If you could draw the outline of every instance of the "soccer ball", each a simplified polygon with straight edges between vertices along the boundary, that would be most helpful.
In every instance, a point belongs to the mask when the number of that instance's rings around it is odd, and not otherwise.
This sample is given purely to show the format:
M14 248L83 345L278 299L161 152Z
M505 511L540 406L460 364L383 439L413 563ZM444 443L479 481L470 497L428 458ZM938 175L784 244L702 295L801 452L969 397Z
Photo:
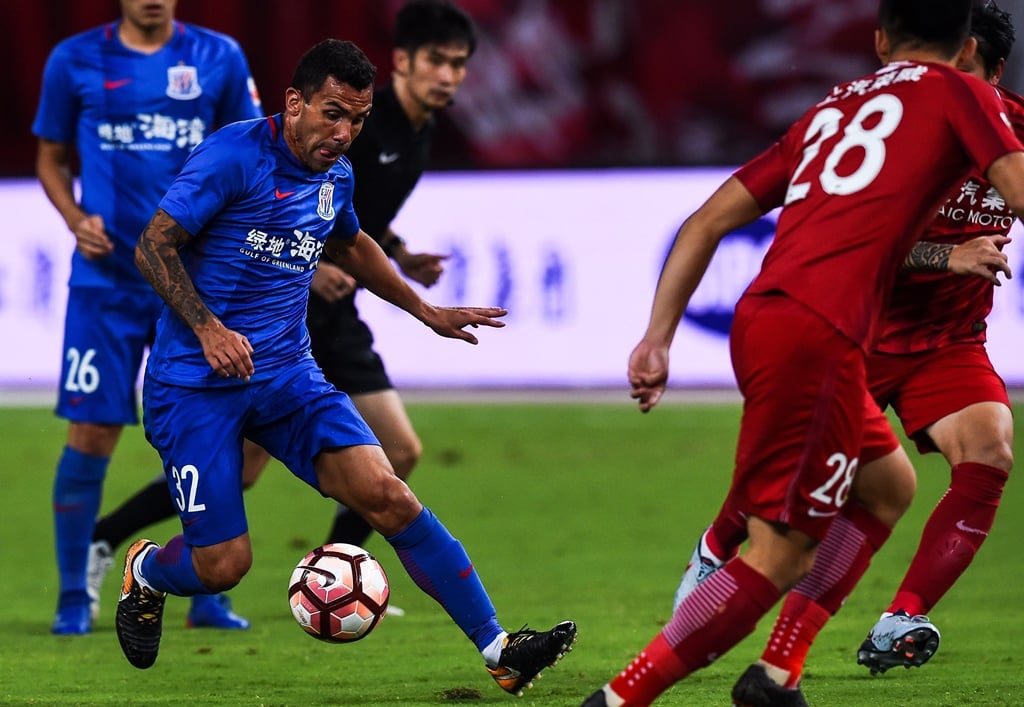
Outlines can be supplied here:
M315 549L300 561L291 575L288 592L289 601L294 618L307 633L320 640L339 643L356 641L364 637L380 622L386 611L389 599L389 586L384 570L374 557L361 547L342 543L330 543Z

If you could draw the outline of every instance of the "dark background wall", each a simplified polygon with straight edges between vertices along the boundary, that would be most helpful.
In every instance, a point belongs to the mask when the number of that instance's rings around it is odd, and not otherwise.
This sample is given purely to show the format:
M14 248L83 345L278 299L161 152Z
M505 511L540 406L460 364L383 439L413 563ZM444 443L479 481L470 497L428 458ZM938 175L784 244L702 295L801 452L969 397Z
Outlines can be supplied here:
M462 0L461 4L476 20L482 33L480 46L457 104L444 116L434 164L441 169L712 165L736 165L763 148L836 81L872 70L876 0L734 0L726 4L699 0ZM231 34L246 51L267 112L277 112L296 60L307 47L329 35L353 40L367 52L384 80L390 69L390 27L401 0L179 0L177 18ZM0 0L7 23L0 47L0 92L9 103L0 114L0 128L8 138L0 157L0 176L31 175L36 143L30 132L45 56L59 40L119 16L117 0ZM1004 9L1017 11L1024 0L1006 0ZM1013 87L1018 73L1014 65L1007 79Z

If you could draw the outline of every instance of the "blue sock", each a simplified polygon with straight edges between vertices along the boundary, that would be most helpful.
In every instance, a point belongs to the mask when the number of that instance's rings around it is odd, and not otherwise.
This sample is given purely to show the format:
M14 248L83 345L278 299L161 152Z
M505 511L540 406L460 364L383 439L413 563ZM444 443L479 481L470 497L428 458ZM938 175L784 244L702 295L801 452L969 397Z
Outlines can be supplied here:
M53 488L53 504L57 563L60 577L60 588L59 607L88 605L89 599L86 589L86 572L89 548L101 503L103 482L109 461L108 457L94 457L65 446L56 469L56 476Z
M406 528L388 539L413 581L426 593L435 599L481 651L490 644L503 629L497 621L495 609L462 545L428 509L424 508L420 515Z
M158 590L179 596L190 596L198 594L211 594L210 590L203 585L194 569L192 561L192 547L185 543L183 536L179 535L173 538L163 547L149 553L141 563L141 575L149 585Z

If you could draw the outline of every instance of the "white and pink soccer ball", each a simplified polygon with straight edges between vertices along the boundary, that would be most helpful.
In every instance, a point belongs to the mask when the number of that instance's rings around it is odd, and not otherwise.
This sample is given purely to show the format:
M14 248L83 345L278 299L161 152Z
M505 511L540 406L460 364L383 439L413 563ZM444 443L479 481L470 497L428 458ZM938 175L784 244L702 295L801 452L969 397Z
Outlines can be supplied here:
M288 593L292 614L301 627L314 638L330 642L351 642L364 638L380 621L386 612L389 599L389 586L384 570L374 557L361 547L342 543L332 543L317 548L305 556L297 565L291 576Z

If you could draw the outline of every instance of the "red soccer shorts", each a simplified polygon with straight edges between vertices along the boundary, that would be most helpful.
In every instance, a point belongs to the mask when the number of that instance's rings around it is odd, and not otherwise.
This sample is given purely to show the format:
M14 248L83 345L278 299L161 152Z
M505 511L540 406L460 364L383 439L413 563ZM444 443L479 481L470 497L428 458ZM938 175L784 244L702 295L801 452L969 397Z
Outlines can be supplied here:
M863 352L832 325L796 301L782 295L742 297L737 307L731 337L732 361L744 402L730 502L738 510L769 522L782 523L821 540L847 500L858 461L865 421L867 393Z
M893 452L900 446L900 442L893 430L887 417L869 393L865 390L864 403L864 428L858 466L862 467Z
M952 345L935 350L910 354L873 354L867 358L867 372L870 391L882 409L891 405L900 419L907 437L914 440L921 454L937 450L926 433L928 427L939 420L970 405L983 402L998 402L1010 406L1005 384L993 368L983 344L972 342Z

